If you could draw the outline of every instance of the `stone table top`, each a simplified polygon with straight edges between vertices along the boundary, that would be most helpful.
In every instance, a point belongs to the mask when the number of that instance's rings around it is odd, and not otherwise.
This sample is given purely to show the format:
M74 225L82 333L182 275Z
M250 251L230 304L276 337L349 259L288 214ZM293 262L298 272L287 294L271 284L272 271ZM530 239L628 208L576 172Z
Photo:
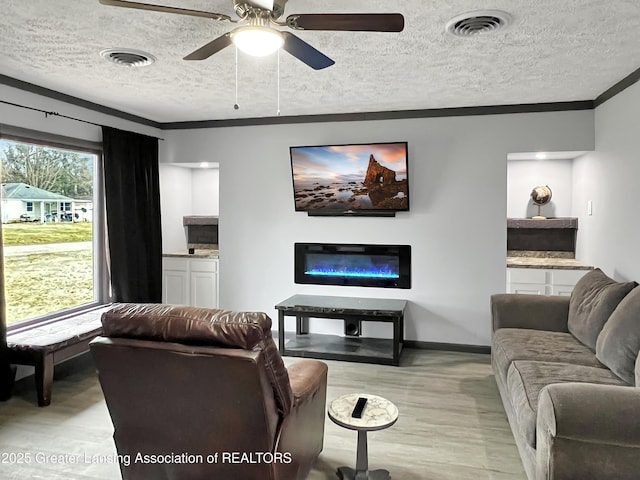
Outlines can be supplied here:
M379 315L402 315L408 301L399 299L369 298L308 295L294 295L274 306L277 310L290 311L304 310L309 312L326 313L337 313L354 314L361 313L372 316Z
M366 431L382 430L391 426L397 421L399 414L397 407L390 401L382 397L370 394L362 393L354 393L341 396L333 400L329 406L328 413L330 419L336 424L348 429ZM367 401L361 418L353 418L351 415L359 397L366 397Z

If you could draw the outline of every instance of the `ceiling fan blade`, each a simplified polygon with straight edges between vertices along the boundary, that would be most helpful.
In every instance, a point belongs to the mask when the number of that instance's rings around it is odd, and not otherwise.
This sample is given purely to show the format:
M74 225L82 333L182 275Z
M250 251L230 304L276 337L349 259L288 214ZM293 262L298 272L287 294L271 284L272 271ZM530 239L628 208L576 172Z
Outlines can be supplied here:
M306 30L354 31L398 32L404 30L404 18L402 14L396 13L390 14L308 14L288 15L286 22L291 29Z
M335 63L334 61L292 33L286 32L281 32L285 39L283 49L312 68L316 70L327 68Z
M231 33L229 32L217 38L200 48L188 55L184 57L184 60L203 60L208 58L214 54L227 47L232 43L231 37Z
M194 16L219 20L224 20L233 21L229 16L217 13L171 7L165 6L142 3L120 0L99 0L99 3L104 5L136 9L153 11Z

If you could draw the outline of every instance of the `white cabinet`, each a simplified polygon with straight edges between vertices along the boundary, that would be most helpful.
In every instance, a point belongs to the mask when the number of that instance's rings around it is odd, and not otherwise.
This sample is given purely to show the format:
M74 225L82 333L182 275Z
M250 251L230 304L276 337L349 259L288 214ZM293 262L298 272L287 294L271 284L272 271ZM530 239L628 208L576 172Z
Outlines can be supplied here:
M546 295L570 295L575 285L581 277L589 271L585 269L555 269L525 268L509 267L507 270L507 293L516 293Z
M218 308L218 259L167 257L163 257L163 303L212 308Z

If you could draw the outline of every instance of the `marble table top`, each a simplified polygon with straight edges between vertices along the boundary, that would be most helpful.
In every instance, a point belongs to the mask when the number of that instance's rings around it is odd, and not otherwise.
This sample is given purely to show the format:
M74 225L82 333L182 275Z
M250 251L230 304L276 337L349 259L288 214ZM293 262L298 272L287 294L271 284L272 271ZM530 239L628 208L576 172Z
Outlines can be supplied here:
M389 427L397 421L399 414L397 407L390 401L382 397L370 394L362 393L354 393L341 396L332 401L329 406L328 413L330 419L335 423L345 428L356 430L371 431L384 429ZM351 415L359 397L366 397L367 401L361 418L353 418Z
M397 316L402 314L407 305L407 301L402 299L368 298L313 295L299 295L294 295L279 303L274 307L278 310L293 311L303 310L308 312L356 314L361 313L371 316L380 315L390 315Z

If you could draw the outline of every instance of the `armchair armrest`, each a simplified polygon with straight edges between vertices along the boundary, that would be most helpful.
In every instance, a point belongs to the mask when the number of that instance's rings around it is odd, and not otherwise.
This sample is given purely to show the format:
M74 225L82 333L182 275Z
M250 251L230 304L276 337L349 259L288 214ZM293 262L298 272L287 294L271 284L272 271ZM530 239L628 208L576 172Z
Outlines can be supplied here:
M562 480L577 479L590 480L609 478L619 480L637 479L640 469L640 388L580 383L551 384L541 391L538 404L537 425L537 467L539 480Z
M279 480L302 480L306 478L311 467L322 450L323 446L326 404L327 376L328 366L321 361L304 359L296 362L287 368L293 397L293 405L291 410L282 420L274 451L290 455L292 461L288 463L284 462L275 464L276 474L275 478Z
M496 294L491 296L492 327L494 331L503 328L523 328L552 331L567 332L568 328L569 296L550 296L519 294Z
M294 405L301 402L309 396L314 394L320 387L323 382L326 384L327 374L327 365L323 362L311 360L301 360L294 363L287 368L290 384L294 399Z

